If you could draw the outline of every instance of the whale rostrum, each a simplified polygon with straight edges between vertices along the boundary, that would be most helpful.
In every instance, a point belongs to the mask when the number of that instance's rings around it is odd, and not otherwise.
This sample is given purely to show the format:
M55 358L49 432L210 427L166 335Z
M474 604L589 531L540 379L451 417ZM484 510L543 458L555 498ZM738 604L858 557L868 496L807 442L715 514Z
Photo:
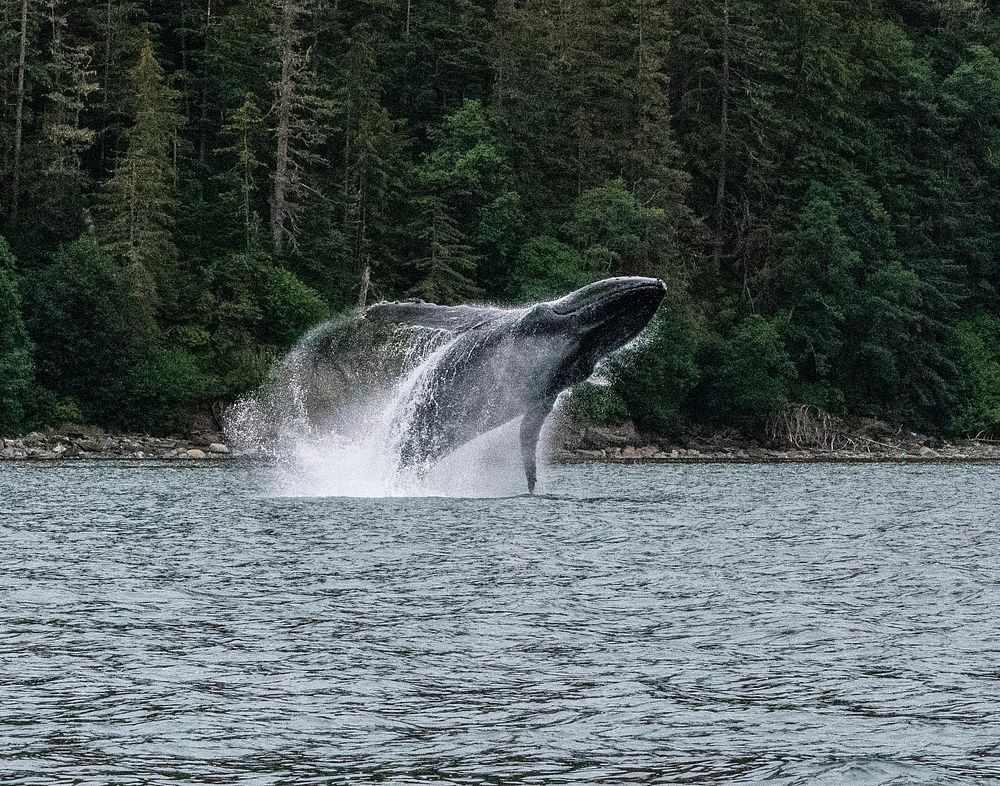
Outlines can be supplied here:
M520 417L521 454L530 493L536 486L536 453L540 432L560 392L589 378L598 362L636 337L652 319L667 290L660 279L639 277L614 277L590 284L559 299L516 310L471 306L443 306L422 302L386 302L373 305L364 312L363 320L419 327L455 335L441 350L441 355L428 370L401 437L400 454L403 465L431 464L472 439Z

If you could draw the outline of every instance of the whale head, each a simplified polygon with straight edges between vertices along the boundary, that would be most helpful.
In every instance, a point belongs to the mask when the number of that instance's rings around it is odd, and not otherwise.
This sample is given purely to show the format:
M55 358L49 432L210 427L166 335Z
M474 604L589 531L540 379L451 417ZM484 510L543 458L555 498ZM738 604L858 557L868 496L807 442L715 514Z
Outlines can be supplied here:
M642 332L657 311L666 293L666 285L661 279L641 277L617 277L603 280L587 285L559 299L539 304L525 313L524 322L527 329L550 335L559 335L572 346L564 347L566 355L562 377L564 382L581 381L591 374L595 365L604 357L625 345Z
M623 345L639 334L653 317L665 296L666 286L662 280L642 277L617 277L603 280L587 285L549 304L557 322L562 320L567 328L580 335L591 337L609 345L612 349Z

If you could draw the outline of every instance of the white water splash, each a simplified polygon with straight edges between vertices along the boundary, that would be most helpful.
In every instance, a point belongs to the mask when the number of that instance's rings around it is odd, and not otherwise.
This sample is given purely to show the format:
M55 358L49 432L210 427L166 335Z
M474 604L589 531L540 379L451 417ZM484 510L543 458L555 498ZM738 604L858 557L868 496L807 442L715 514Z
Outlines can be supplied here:
M347 497L440 496L482 497L520 494L526 490L518 439L518 420L471 441L431 466L405 466L401 458L401 441L423 396L428 395L435 366L457 338L435 330L396 327L370 347L354 337L358 321L324 324L309 332L281 363L277 364L265 389L232 407L225 427L234 446L242 453L267 458L264 467L271 493L280 497L343 496ZM354 352L359 367L352 369L348 358ZM332 365L323 355L334 354Z

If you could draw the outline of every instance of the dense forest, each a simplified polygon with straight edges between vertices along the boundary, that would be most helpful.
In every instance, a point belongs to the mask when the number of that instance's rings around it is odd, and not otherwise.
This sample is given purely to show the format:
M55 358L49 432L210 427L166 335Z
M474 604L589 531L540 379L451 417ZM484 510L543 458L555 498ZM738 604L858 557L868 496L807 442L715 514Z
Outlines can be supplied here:
M1000 16L980 0L0 0L0 434L74 421L120 430L173 431L259 384L272 362L314 322L383 298L516 303L546 297L612 274L659 275L671 289L649 340L617 371L612 388L580 397L598 418L630 417L646 432L725 427L758 434L793 406L839 415L870 416L937 432L976 433L1000 421Z

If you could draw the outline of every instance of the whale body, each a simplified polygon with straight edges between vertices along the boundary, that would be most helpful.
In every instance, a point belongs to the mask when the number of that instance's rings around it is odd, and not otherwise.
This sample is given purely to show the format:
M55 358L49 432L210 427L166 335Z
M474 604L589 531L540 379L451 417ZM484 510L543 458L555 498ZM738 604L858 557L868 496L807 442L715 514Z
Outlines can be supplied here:
M454 336L424 373L401 439L401 460L404 465L430 464L475 438L520 417L521 451L529 492L536 486L536 449L541 430L560 392L589 378L599 360L628 343L645 328L661 304L667 288L659 278L617 277L590 284L556 300L514 310L472 306L440 306L419 301L374 304L365 311L362 319L443 331Z

